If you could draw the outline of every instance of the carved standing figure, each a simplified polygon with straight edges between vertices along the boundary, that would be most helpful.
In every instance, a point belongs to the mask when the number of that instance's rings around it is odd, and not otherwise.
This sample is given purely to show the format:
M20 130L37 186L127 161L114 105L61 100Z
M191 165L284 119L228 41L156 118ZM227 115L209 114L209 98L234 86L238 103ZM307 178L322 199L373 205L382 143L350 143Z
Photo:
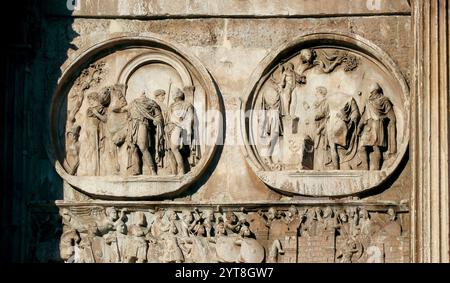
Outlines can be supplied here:
M119 160L118 151L125 141L127 130L127 108L126 110L127 103L124 96L125 86L121 85L115 85L113 86L109 86L103 89L102 92L107 92L111 97L111 102L108 108L107 114L108 118L106 122L105 141L105 153L102 162L104 164L103 169L103 175L118 175L121 170Z
M195 133L195 126L194 122L195 118L194 108L192 104L185 100L185 95L183 91L179 89L177 89L172 100L175 101L169 106L168 117L169 121L166 125L166 139L169 144L171 159L172 159L171 164L172 172L179 175L185 174L187 170L185 166L185 157L182 155L186 155L185 150L186 150L185 146L189 146L191 153L195 150L196 146L193 142Z
M380 170L383 162L383 156L382 151L387 151L389 157L396 153L397 149L396 138L396 117L392 103L389 98L384 95L383 90L378 83L374 83L370 88L370 93L366 103L364 111L359 126L360 142L362 154L361 159L363 161L365 169L374 170Z
M328 103L326 98L327 92L326 88L322 87L316 87L316 95L318 99L314 105L315 110L316 132L314 143L314 169L317 170L325 169L325 167L332 162L330 155L328 138L327 131L327 125L329 121L330 117L330 112Z
M166 93L164 89L159 89L154 92L155 99L159 106L161 110L163 120L162 127L157 127L156 138L155 158L158 168L165 168L167 165L167 155L166 153L169 149L169 144L165 136L166 125L167 125L169 121L168 112L168 105L166 105Z
M75 176L79 165L79 152L80 148L79 141L79 136L81 127L79 126L75 126L67 131L66 136L66 157L64 161L64 167L68 173Z
M185 261L183 253L180 247L180 243L177 235L179 232L175 222L177 220L177 216L176 212L172 210L168 210L166 213L167 217L167 221L165 226L163 228L164 233L161 238L164 242L164 249L162 259L163 263L181 263Z
M162 126L162 116L161 111L157 103L153 100L147 97L144 91L141 96L133 100L127 107L128 113L128 131L127 135L128 153L128 167L129 174L134 175L141 174L139 163L140 163L139 156L142 156L142 175L156 175L156 170L155 163L150 152L150 128L152 124L158 127Z
M101 172L101 155L104 154L104 144L105 140L104 125L107 120L106 111L110 101L110 97L109 93L102 92L100 93L92 92L87 95L88 106L84 123L81 129L80 138L80 162L78 170L78 175L83 176L99 176Z
M62 216L63 229L60 241L59 250L60 248L60 256L63 261L69 263L73 263L75 260L75 246L79 243L81 239L76 229L72 225L72 216L69 210L63 207L60 212L61 218Z
M147 259L147 253L148 245L146 237L149 232L149 228L147 228L147 222L146 217L144 213L140 211L135 213L136 220L135 224L134 224L129 227L129 232L130 240L125 258L126 262L131 263L135 262L138 263L144 263Z
M281 116L292 116L291 105L291 96L293 91L295 87L295 83L296 74L294 70L294 66L291 62L287 62L281 66L281 79L277 86L277 90L280 94L282 104L281 105Z
M259 134L260 142L262 146L261 150L261 154L264 161L271 169L276 169L277 165L273 161L272 157L275 147L279 143L280 138L283 134L283 126L281 118L281 113L282 103L280 97L280 95L277 91L276 94L268 95L271 93L267 93L262 97L261 114L259 118Z
M396 236L401 236L402 232L402 227L400 223L396 213L394 209L392 207L387 210L388 217L388 221L385 225L382 230L383 233L389 236L398 237Z

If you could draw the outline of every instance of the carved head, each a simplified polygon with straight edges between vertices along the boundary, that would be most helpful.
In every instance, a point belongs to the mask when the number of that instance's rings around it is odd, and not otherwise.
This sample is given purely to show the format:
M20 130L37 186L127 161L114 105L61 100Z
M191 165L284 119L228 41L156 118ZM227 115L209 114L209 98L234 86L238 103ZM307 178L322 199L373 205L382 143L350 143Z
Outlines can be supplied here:
M215 227L215 234L218 236L222 235L226 235L226 233L225 224L222 217L219 217L218 220L218 222L216 226Z
M353 218L358 216L357 212L357 208L355 207L350 207L346 209L347 214L349 218Z
M181 89L177 88L177 90L175 92L173 99L175 101L181 101L185 99L185 95L183 91Z
M348 216L347 214L344 210L340 212L339 215L339 219L340 219L342 223L348 222Z
M116 231L124 235L128 234L127 233L127 229L126 225L122 220L118 220L118 222L116 224Z
M72 128L68 130L67 135L68 138L73 140L74 141L78 141L79 136L81 128L81 127L77 125Z
M300 51L300 59L303 64L311 64L313 63L315 58L316 58L316 52L312 49L304 49Z
M333 216L333 211L331 207L327 206L323 212L323 217L326 218L332 218Z
M270 220L272 220L276 218L277 214L277 210L273 207L269 208L269 209L267 213L267 218Z
M106 87L102 89L99 94L99 101L101 105L105 107L109 105L111 101L111 96L113 87Z
M291 62L287 62L283 64L282 67L282 71L292 71L294 70L294 66Z
M379 94L383 94L383 91L380 85L376 82L374 83L372 83L369 89L370 89L370 94L372 95Z
M250 237L252 233L251 233L248 223L244 223L241 227L239 231L240 236L245 237Z
M389 220L393 221L396 220L396 213L394 209L395 208L390 207L387 211L387 213L389 216Z
M193 216L191 212L187 210L186 209L183 213L183 220L186 222L190 223L194 220Z
M60 214L63 220L63 222L70 222L70 221L72 217L69 209L65 208L63 208L60 210Z
M315 209L315 213L317 217L321 217L322 215L322 209L320 207L316 207Z
M113 207L108 207L105 211L106 215L110 221L116 221L118 219L118 215L117 210Z
M165 90L161 89L159 89L154 92L154 96L157 102L162 103L164 102L166 93Z
M288 212L292 215L290 216L294 216L297 215L298 211L296 207L293 205L288 209Z
M122 99L124 98L124 94L126 89L126 86L121 84L117 84L113 86L112 86L110 91L111 99L112 100L113 98L117 100Z
M370 217L368 211L366 209L362 208L361 210L360 208L358 215L359 213L359 218L362 219L370 219Z
M204 213L204 218L210 221L214 221L215 219L214 212L212 210L208 209L209 210L206 210L202 213Z
M308 209L307 214L307 220L309 221L313 220L317 220L317 216L316 211L315 209Z
M92 93L88 93L87 96L88 103L90 107L95 107L99 105L99 100L98 102L99 96L97 92L90 92Z
M325 87L321 86L320 86L316 88L316 92L315 94L319 97L325 97L327 94L327 89Z
M232 211L228 211L227 213L226 211L225 217L226 215L226 220L228 223L232 223L233 224L238 222L238 218L237 217Z
M166 213L167 215L167 219L170 221L177 220L178 218L176 212L173 210L169 209L169 211L168 209Z
M140 211L137 211L135 217L136 215L136 223L138 226L142 226L143 227L147 226L147 222L146 217L144 213Z

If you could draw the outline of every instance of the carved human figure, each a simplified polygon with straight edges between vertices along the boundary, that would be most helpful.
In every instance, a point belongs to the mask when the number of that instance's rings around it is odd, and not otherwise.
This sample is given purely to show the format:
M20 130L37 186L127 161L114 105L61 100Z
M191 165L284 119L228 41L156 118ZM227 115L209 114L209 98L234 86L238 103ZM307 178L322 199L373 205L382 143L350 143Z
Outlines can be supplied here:
M63 207L60 212L61 218L62 216L63 229L60 241L60 256L63 261L69 263L73 263L75 260L75 246L79 243L81 239L77 231L72 225L72 216L69 210Z
M125 258L124 259L126 252L128 239L127 234L128 232L127 227L125 223L122 219L119 219L116 223L116 235L115 235L118 253L119 257L118 258L118 262L124 262Z
M387 211L388 217L388 221L385 225L382 230L386 235L395 237L400 236L401 236L402 232L402 227L397 217L397 215L394 209L395 208L390 207Z
M106 135L105 142L105 154L102 160L104 171L102 175L118 175L121 170L119 161L118 150L125 142L127 130L127 103L124 96L125 86L121 85L112 85L114 86L109 86L103 89L102 92L108 92L111 97L111 102L108 108L105 135Z
M80 148L79 141L79 136L81 128L80 126L74 126L74 127L68 130L66 134L66 157L64 161L64 167L68 173L72 175L76 175L79 164L79 152Z
M88 106L84 123L81 128L80 139L80 164L77 173L81 176L98 176L102 173L101 166L101 155L104 154L104 144L105 140L104 125L107 120L106 111L110 101L110 95L106 92L92 92L87 95L87 100Z
M164 248L163 252L162 261L166 263L179 263L184 262L185 259L182 250L181 251L179 240L177 235L179 231L176 225L177 215L175 211L171 210L167 210L166 214L167 220L163 228L162 227L163 233L161 238L164 242Z
M347 211L348 219L350 230L350 235L352 236L356 236L360 234L359 218L358 209L357 207L349 207L345 210Z
M392 103L389 98L385 96L382 88L378 83L374 83L370 88L370 93L365 105L359 126L358 132L360 136L360 140L361 152L360 156L364 169L375 170L379 170L382 168L383 160L383 151L387 152L389 158L397 152L396 133L396 117Z
M315 93L318 99L314 105L315 112L316 130L316 134L314 140L314 170L320 170L325 169L325 167L333 162L334 166L338 167L338 163L336 153L334 157L334 163L331 157L331 153L329 149L330 145L329 144L327 132L327 125L329 121L330 117L330 112L328 103L326 97L327 93L327 89L323 87L317 87Z
M321 72L326 73L330 73L334 71L336 67L340 65L344 62L348 62L346 67L346 71L350 71L357 67L357 62L354 56L349 55L345 52L337 53L330 55L324 51L318 51L309 47L308 49L302 49L299 54L299 65L296 71L300 75L298 78L301 83L306 83L305 72L317 66Z
M317 130L316 131L315 144L314 169L319 170L323 169L330 164L332 169L337 170L341 169L341 164L349 162L356 154L357 149L356 128L360 119L360 113L356 102L354 98L348 95L337 93L339 94L329 95L327 89L323 87L316 87L316 94L318 99L315 105L315 118ZM344 153L340 156L340 149L344 149Z
M261 146L261 155L264 161L272 170L277 168L277 164L274 163L272 157L275 147L279 143L280 138L283 134L283 126L281 118L281 113L282 103L280 98L280 94L278 92L273 96L269 96L269 94L263 95L262 99L261 112L259 116L259 135Z
M313 49L307 48L309 49L302 49L299 54L299 63L296 70L299 76L298 78L297 76L297 81L302 84L306 84L306 75L307 71L313 68L318 65L317 60L316 62L317 55L316 51Z
M157 127L162 127L163 117L160 109L157 103L153 100L147 97L144 91L140 97L136 98L127 106L128 116L128 131L127 135L128 155L128 162L127 167L130 175L136 175L140 174L147 175L156 175L156 170L155 163L150 152L150 128L152 124ZM138 156L142 156L142 173L139 166L140 161Z
M288 229L288 225L282 217L281 212L274 207L270 207L266 214L266 225L269 229L269 246L270 244L268 259L271 262L278 262L279 260L278 256L285 253L282 241Z
M159 89L154 92L154 96L156 101L160 107L163 119L163 126L157 128L156 139L158 139L158 143L156 143L157 147L155 149L155 158L158 168L166 168L169 164L166 163L171 162L167 160L168 157L166 153L169 148L169 144L165 136L165 132L166 128L165 128L169 121L168 112L168 106L166 103L166 93L164 89Z
M276 85L276 89L280 96L281 100L281 106L280 108L281 112L281 116L286 116L291 117L293 112L291 108L291 99L292 93L295 87L296 81L295 83L296 75L294 70L294 66L290 61L281 65L281 77L280 81Z
M68 104L70 107L68 113L68 122L67 127L71 128L76 121L76 116L82 106L83 102L85 98L86 91L99 84L104 78L104 74L106 73L105 63L104 61L100 61L90 65L90 66L82 71L80 75L76 81L77 91L69 93L68 100Z
M368 239L369 237L372 233L372 227L369 213L368 212L365 208L361 208L359 211L359 222L360 232L363 237Z
M209 238L211 238L213 234L214 229L215 217L213 210L208 209L206 210L205 210L203 214L204 220L204 224L206 232L206 236Z
M98 231L96 223L87 223L80 232L80 241L78 245L79 249L78 252L78 256L75 261L79 263L96 263L96 257L94 251L93 243L96 237Z
M320 217L320 213L318 216L319 211L314 208L309 208L306 212L306 218L302 226L301 227L301 234L302 236L313 237L317 235L318 233L318 226L320 226L319 221Z
M148 245L146 237L150 230L147 226L147 220L145 214L141 211L137 211L134 216L135 216L135 224L130 225L129 230L129 236L130 236L126 254L125 257L125 261L129 263L142 263L146 262L147 258L147 253Z
M166 139L169 145L171 160L170 164L173 172L179 175L185 174L187 171L185 164L186 158L191 154L198 154L196 142L194 138L195 136L195 114L193 105L185 100L185 95L183 91L179 89L177 89L174 95L172 104L170 105L168 113L168 122L165 127ZM189 147L190 152L186 154L186 146Z
M361 252L361 247L356 240L351 237L347 239L346 239L345 243L342 248L337 254L337 258L340 258L340 262L343 263L352 263L353 258L355 254Z
M118 240L118 234L120 234L118 225L122 225L126 210L127 209L122 209L119 217L119 215L114 207L108 207L105 211L106 216L105 220L98 224L98 230L99 234L103 237L107 246L107 250L109 251L106 256L105 262L116 262L121 261L121 256L124 256L120 252ZM123 230L124 226L119 229Z
M226 236L227 234L226 227L222 217L218 217L217 222L217 223L214 229L215 231L215 237Z
M193 216L191 211L187 210L186 210L182 212L181 227L181 235L184 237L191 237L195 226L198 221L193 221L195 220Z
M234 233L239 233L239 231L241 227L242 221L238 219L238 217L231 211L227 211L225 214L225 219L224 224L225 222L225 228L227 232L227 235L236 234Z
M327 232L333 234L334 237L334 235L335 231L338 226L336 216L335 218L333 210L331 207L327 206L323 211L322 220L322 224L320 228L321 231Z
M347 213L346 214L345 210L341 210L338 215L339 234L344 237L350 237L351 235L351 230L349 221Z
M158 239L163 233L164 231L162 230L164 225L166 223L164 218L165 214L165 211L163 210L157 210L154 215L154 219L152 225L151 234L154 238Z

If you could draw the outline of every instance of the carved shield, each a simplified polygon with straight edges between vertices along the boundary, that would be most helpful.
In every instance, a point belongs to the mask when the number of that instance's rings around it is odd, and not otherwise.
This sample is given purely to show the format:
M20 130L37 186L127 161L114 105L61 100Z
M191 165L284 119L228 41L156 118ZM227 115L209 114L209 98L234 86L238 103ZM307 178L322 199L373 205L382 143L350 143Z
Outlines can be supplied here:
M236 240L238 240L238 236L222 237L224 236L217 238L216 247L216 252L220 262L238 262L239 260L240 253L241 247L236 244Z
M264 247L260 244L254 239L249 238L245 238L242 243L241 246L241 252L240 250L241 257L241 261L247 263L260 263L264 260L265 250L264 252Z

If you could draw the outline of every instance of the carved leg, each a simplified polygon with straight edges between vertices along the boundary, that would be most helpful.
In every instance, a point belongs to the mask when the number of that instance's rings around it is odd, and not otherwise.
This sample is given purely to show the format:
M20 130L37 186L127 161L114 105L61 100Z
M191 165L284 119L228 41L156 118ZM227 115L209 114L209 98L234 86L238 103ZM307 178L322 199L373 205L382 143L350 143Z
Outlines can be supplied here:
M284 251L282 248L282 247L281 243L279 239L276 239L272 244L270 249L269 256L271 262L276 263L278 260L278 255L284 253Z
M177 146L172 146L171 150L176 161L177 167L177 174L180 175L187 173L185 171L183 158Z
M170 149L168 152L167 150L168 155L167 157L169 162L169 166L171 171L171 174L177 174L177 164L174 155Z
M369 153L366 146L362 146L358 151L359 158L361 162L361 163L357 165L363 170L369 170Z
M303 162L305 146L304 147L305 143L305 139L302 139L300 143L300 147L298 152L299 156L299 159L298 170L302 170L304 169Z
M143 151L141 148L143 163L143 169L142 171L145 176L147 174L156 175L155 166L154 162L148 149L146 147Z
M381 168L381 161L382 157L380 149L378 146L374 146L373 149L372 158L370 158L370 170L380 170Z
M330 151L331 151L332 164L333 170L339 170L339 157L337 149L337 147L334 143L331 147Z

